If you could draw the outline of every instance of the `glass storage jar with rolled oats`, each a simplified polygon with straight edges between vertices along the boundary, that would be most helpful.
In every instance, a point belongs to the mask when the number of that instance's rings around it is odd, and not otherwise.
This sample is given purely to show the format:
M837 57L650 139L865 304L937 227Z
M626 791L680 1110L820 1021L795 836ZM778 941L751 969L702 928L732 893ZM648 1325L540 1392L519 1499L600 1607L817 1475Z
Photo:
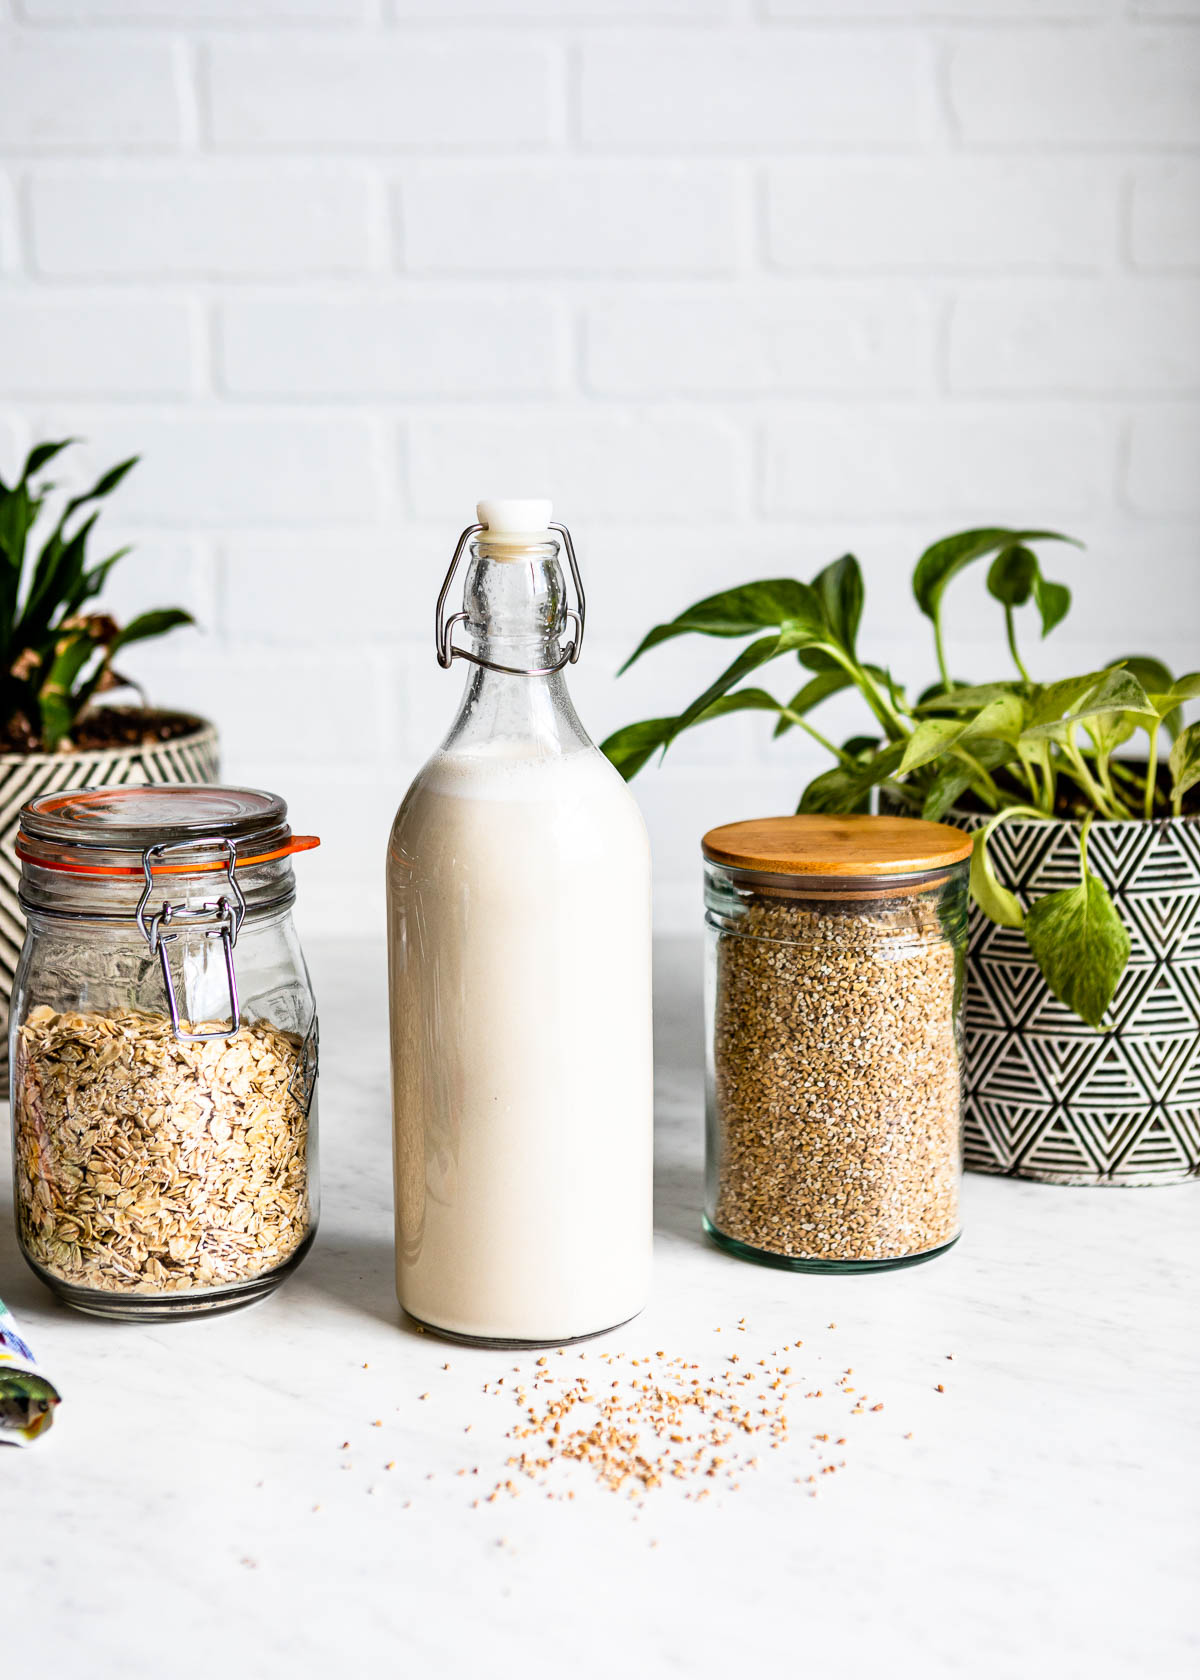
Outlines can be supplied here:
M728 824L704 836L707 940L707 1172L705 1229L720 1246L744 1259L802 1272L887 1269L933 1257L958 1237L961 1160L961 1005L966 941L969 835L945 825L898 817L801 815Z
M13 986L10 1050L16 1222L22 1253L37 1275L68 1305L108 1318L157 1319L226 1309L266 1295L299 1263L312 1241L317 1219L316 1136L317 1020L313 993L291 915L296 890L290 857L318 842L291 832L283 799L259 790L191 785L98 787L41 794L22 808L17 844L27 931Z

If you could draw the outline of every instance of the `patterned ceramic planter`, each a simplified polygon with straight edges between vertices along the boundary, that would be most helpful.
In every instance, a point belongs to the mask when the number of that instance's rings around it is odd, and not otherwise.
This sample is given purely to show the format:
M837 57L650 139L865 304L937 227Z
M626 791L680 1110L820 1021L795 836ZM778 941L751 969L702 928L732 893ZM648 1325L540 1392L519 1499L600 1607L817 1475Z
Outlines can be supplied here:
M1070 1185L1149 1186L1200 1178L1200 819L1193 817L1148 823L1094 821L1089 836L1089 866L1106 883L1131 938L1131 959L1113 1000L1110 1031L1093 1031L1051 996L1020 930L999 928L972 907L965 1016L966 1048L965 1160L970 1169ZM1073 886L1079 879L1079 823L1009 819L988 840L997 875L1026 904L1046 892ZM977 829L984 817L953 814L947 820Z
M26 931L17 896L20 868L13 849L22 805L35 795L62 789L120 784L195 783L219 779L219 748L217 730L198 719L194 732L172 740L101 751L49 754L0 754L0 1097L8 1097L8 1029L11 986Z

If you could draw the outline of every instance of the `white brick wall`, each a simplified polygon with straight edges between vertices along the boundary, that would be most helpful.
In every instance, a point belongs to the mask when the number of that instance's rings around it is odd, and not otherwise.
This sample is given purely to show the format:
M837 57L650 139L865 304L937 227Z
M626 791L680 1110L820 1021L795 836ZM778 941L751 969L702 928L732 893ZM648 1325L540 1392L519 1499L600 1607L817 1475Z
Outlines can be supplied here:
M1052 643L1029 650L1038 671L1153 648L1185 669L1200 665L1200 15L1193 0L0 0L0 473L38 436L80 434L79 475L133 452L144 458L107 517L111 542L138 545L111 587L116 611L181 601L204 625L130 661L156 698L211 712L225 731L229 776L278 786L327 845L303 864L305 925L377 927L383 835L404 785L453 712L461 680L437 670L430 644L431 607L450 548L478 493L546 489L574 528L589 581L589 649L571 684L593 733L685 702L727 656L729 644L677 642L616 683L614 669L648 623L729 582L815 568L852 547L869 577L864 637L880 658L923 679L932 661L907 580L920 547L958 525L995 520L1057 524L1087 539L1087 555L1055 557L1078 602ZM697 926L697 839L713 821L788 808L819 760L796 736L773 748L766 725L741 716L697 732L636 784L653 831L663 925ZM1005 665L980 578L963 579L950 600L955 668L974 676ZM853 702L840 700L831 731L855 727Z
M492 165L486 157L467 166L412 168L404 173L398 197L405 265L414 272L454 273L478 277L516 273L584 276L729 273L738 263L738 180L730 170L656 162L611 164L581 161Z
M1200 269L1200 160L1173 158L1168 161L1147 163L1133 177L1130 242L1132 261L1137 269Z
M1091 161L922 155L897 161L810 161L777 167L768 172L767 238L770 256L784 268L844 271L939 273L1038 270L1102 269L1114 253L1119 207L1111 182Z
M0 364L5 392L11 397L86 396L90 398L186 398L196 387L195 324L196 312L186 299L152 295L111 297L97 292L84 291L60 296L35 291L4 298L0 312Z
M14 35L7 38L0 64L0 146L35 151L160 151L178 146L182 132L182 118L174 71L174 55L168 43L67 41L53 43Z
M527 292L482 298L432 294L393 296L348 293L338 297L297 297L286 294L227 302L219 308L217 335L217 377L222 389L232 395L293 398L448 397L549 395L567 385L569 336L566 310L552 298Z
M355 275L372 266L369 182L354 169L323 166L195 165L182 157L173 164L97 169L31 170L28 185L30 236L29 265L34 278L107 280L144 277L214 279Z
M369 151L530 147L552 139L553 58L546 46L518 41L463 46L449 38L377 39L367 44L358 37L303 46L278 38L251 47L220 41L205 53L206 124L215 145L224 150L312 148L365 149Z

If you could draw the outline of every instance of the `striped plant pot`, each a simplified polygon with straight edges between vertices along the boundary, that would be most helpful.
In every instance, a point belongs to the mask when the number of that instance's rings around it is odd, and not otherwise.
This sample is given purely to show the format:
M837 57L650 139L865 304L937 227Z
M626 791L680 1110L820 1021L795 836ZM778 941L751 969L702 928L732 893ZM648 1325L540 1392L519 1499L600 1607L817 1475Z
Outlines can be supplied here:
M24 940L25 926L18 899L20 868L14 849L20 810L27 800L41 793L92 786L215 782L219 775L219 746L216 728L198 720L194 732L169 741L101 751L51 754L0 754L0 1008L2 1031L0 1045L0 1096L7 1096L9 1004L13 979Z
M1176 1183L1200 1177L1200 817L1138 822L1094 821L1089 834L1089 866L1107 885L1131 939L1131 959L1111 1006L1109 1031L1093 1031L1051 996L1021 931L997 927L972 906L965 1011L966 1056L965 1164L973 1170L1069 1185L1144 1186ZM997 875L1026 906L1045 892L1073 886L1079 881L1079 823L1011 819L999 827L988 843ZM973 814L953 814L947 819L971 830L986 819Z

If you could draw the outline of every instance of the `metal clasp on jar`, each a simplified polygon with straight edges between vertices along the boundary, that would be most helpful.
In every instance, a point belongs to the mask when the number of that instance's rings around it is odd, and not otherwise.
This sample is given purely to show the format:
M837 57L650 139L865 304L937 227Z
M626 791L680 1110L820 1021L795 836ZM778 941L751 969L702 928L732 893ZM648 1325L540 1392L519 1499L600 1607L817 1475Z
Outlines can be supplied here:
M174 1037L183 1042L204 1042L232 1037L240 1028L240 1009L233 952L246 910L246 901L236 878L236 844L227 837L214 837L170 843L162 843L146 848L142 858L145 886L134 915L151 952L159 958ZM179 937L179 931L165 931L177 925L181 931L202 930L208 938L221 939L227 977L231 1026L204 1033L181 1030L179 1009L167 951L168 944ZM219 846L225 854L225 872L229 892L194 909L164 899L160 908L148 917L146 911L154 889L153 868L168 852L192 851L205 846Z

